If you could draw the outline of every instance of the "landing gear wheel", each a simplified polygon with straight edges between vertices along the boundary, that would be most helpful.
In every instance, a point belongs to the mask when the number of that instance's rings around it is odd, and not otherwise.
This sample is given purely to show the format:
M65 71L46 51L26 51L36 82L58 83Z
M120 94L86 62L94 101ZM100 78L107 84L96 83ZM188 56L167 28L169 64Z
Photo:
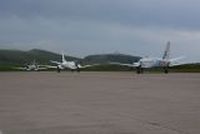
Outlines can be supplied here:
M167 72L169 72L167 68L164 68L164 73L167 74L169 73Z
M136 68L137 72L137 74L140 74L141 72L140 68Z
M80 72L80 69L78 67L77 72L81 73Z
M144 69L140 67L135 68L137 69L137 74L141 74L144 73Z
M141 72L142 75L144 73L144 69L142 68L140 68Z
M57 72L60 73L61 70L58 66L57 68Z

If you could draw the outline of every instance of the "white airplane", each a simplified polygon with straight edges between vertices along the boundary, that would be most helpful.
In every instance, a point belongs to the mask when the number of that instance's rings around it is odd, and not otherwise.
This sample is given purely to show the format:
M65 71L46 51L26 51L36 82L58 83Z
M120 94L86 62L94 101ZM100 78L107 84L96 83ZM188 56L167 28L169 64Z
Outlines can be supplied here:
M38 65L35 60L30 64L28 64L23 67L15 67L15 69L17 69L27 71L33 71L46 70L49 68L45 67L45 65Z
M137 73L140 74L138 73L143 73L143 70L149 68L158 67L163 68L165 73L168 73L168 68L171 67L179 65L181 65L181 63L178 63L178 60L182 59L184 57L172 58L170 60L170 42L167 42L166 48L164 52L164 54L162 58L150 58L146 57L142 58L137 62L135 62L132 64L126 64L118 63L114 62L116 63L112 63L110 64L115 64L124 66L133 67L137 69Z
M80 72L81 67L82 68L85 68L95 66L99 64L87 65L85 65L83 66L78 63L74 61L67 61L65 58L64 54L62 52L62 62L61 62L50 60L50 62L57 65L58 66L46 66L49 68L57 69L57 72L61 72L59 71L66 69L70 69L71 71L75 71Z

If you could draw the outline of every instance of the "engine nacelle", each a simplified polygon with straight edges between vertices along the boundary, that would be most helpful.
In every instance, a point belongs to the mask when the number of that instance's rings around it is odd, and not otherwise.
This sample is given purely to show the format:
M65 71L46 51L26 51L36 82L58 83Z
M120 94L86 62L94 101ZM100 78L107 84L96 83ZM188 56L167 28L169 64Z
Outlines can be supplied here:
M61 70L62 69L63 69L62 65L57 65L57 68Z

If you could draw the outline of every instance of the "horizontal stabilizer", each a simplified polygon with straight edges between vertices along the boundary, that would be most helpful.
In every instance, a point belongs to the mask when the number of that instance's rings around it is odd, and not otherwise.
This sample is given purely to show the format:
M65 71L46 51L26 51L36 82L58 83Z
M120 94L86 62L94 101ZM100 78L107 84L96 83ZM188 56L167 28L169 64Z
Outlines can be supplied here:
M27 70L27 68L25 67L13 67L13 69L22 70Z
M175 62L181 60L185 58L186 57L183 56L179 57L170 59L170 62Z
M179 61L185 58L186 57L182 56L180 57L174 58L169 60L170 64L169 66L171 67L176 66L182 65L186 63L181 62Z

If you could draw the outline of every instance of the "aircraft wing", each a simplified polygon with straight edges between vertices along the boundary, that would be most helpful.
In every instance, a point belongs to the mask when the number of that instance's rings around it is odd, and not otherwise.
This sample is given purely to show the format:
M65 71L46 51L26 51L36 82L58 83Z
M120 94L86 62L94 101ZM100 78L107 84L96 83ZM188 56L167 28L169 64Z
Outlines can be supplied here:
M49 68L43 67L39 67L36 69L41 70L47 70Z
M61 62L50 60L51 63L59 65L61 64Z
M99 64L94 64L90 65L85 65L81 66L83 65L78 65L79 68L86 68L96 66L101 65Z
M27 68L25 67L13 67L13 69L22 70L27 70Z
M41 70L47 70L49 67L49 65L37 65L38 68L36 69Z
M44 67L51 69L57 69L57 66L53 66L47 65Z
M141 65L137 62L136 62L132 64L128 64L116 62L112 62L109 64L116 65L124 66L131 67L137 67Z

